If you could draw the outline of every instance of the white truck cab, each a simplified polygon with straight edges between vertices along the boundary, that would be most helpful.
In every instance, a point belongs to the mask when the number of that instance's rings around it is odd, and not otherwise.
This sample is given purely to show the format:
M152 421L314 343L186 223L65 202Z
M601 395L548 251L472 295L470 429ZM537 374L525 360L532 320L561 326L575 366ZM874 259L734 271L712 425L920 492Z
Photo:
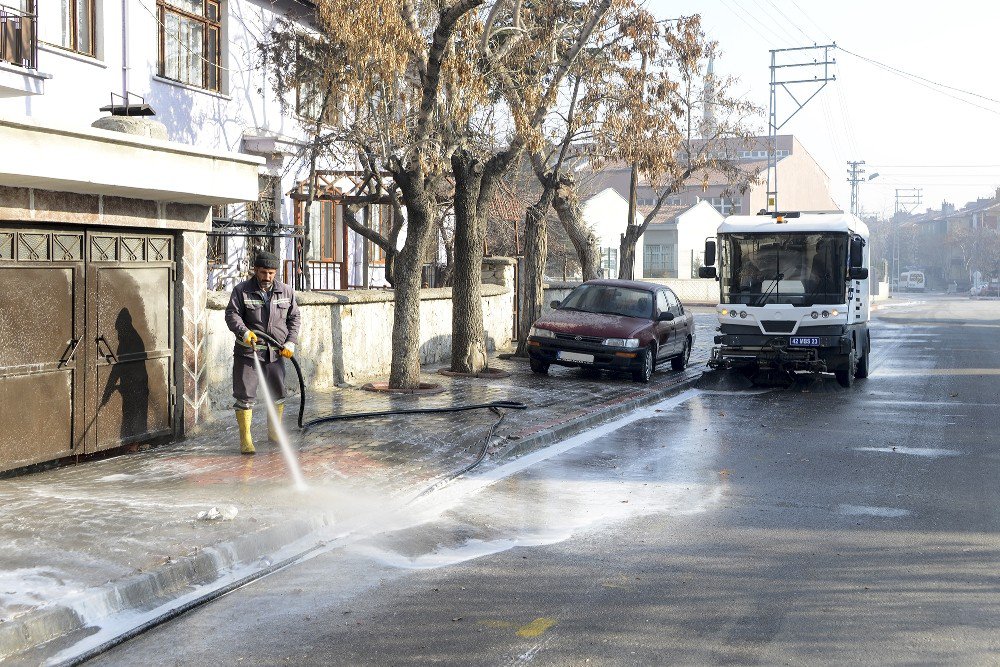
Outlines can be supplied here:
M870 310L868 226L851 214L786 212L727 217L719 226L716 238L706 241L705 266L698 270L701 278L716 278L720 284L719 327L709 365L715 368L739 368L751 375L759 371L794 371L833 372L841 386L850 387L854 379L867 377L871 344L868 326Z

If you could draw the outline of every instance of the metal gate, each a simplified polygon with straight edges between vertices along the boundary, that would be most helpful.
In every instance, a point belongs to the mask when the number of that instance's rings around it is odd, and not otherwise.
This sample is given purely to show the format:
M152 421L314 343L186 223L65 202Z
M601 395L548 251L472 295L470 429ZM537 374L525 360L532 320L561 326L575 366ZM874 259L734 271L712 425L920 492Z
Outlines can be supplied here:
M6 227L0 230L0 468L4 470L72 455L85 454L173 433L173 239L169 236L106 231L94 232Z

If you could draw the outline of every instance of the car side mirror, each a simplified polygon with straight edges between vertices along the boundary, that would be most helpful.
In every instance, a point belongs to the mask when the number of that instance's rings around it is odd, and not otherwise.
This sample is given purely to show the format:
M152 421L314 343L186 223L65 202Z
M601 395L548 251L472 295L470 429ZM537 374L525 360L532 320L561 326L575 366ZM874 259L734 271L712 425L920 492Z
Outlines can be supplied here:
M550 307L554 309L558 309L561 305L561 301L557 300L554 300L550 302Z
M704 267L699 267L698 272L699 278L708 278L713 279L717 277L717 271L716 267L712 266L708 266Z
M659 314L656 321L671 321L675 319L674 313L667 311Z
M865 267L850 267L848 271L848 278L851 280L863 280L868 279L869 275L869 269Z

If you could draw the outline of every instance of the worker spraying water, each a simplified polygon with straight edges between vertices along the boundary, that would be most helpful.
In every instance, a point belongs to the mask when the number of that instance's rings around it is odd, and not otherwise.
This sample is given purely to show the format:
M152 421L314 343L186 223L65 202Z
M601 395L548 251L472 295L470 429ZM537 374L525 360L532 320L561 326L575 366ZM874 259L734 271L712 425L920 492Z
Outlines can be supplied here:
M257 252L254 262L254 276L234 287L225 315L227 325L237 338L234 348L233 383L234 407L240 434L240 452L249 456L256 452L251 434L252 411L257 399L258 384L263 384L266 395L274 404L268 415L268 435L271 442L280 444L281 424L286 393L284 359L293 357L300 325L300 315L293 288L275 279L278 263L277 257L271 252ZM255 331L264 333L280 346L267 345L259 339Z

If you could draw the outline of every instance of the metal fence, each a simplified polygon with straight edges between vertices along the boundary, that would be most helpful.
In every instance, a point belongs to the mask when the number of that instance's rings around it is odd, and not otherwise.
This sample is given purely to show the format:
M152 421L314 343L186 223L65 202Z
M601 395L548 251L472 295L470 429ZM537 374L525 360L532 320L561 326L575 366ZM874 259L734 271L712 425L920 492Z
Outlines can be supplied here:
M37 69L37 23L35 14L23 12L0 4L0 61L29 69Z

